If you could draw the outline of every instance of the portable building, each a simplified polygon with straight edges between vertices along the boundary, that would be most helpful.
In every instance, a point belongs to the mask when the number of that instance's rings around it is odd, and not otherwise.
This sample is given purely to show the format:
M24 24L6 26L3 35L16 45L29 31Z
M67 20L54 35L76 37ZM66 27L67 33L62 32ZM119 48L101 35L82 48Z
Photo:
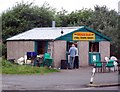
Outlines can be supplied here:
M68 63L68 52L70 47L72 43L76 43L78 48L79 56L79 66L86 66L91 65L93 64L93 60L94 58L104 61L104 57L109 57L110 55L110 43L111 39L97 31L84 26L80 26L82 27L63 27L39 28L35 28L19 34L7 39L7 59L17 59L25 55L27 51L28 52L36 52L40 55L46 53L50 53L51 56L54 60L54 66L56 67L60 67L61 65L61 60L67 60Z

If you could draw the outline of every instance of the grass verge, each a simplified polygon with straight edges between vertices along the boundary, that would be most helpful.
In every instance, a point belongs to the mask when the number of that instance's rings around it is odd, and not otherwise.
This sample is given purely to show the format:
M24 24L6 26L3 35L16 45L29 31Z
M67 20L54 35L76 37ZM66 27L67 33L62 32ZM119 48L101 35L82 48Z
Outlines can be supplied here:
M52 69L45 67L39 67L27 65L21 65L13 64L9 62L6 60L2 60L2 74L45 74L55 72L60 72L58 70Z

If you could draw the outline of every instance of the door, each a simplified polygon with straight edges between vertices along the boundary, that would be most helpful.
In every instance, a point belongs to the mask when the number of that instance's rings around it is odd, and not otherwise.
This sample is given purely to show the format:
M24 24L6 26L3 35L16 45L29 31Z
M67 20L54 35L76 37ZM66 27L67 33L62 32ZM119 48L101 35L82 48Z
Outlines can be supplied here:
M101 61L99 49L99 42L89 42L89 65L93 65L95 63L92 61L96 60Z
M89 65L93 65L95 63L92 61L96 60L101 61L100 54L99 52L91 52L93 53L89 52Z

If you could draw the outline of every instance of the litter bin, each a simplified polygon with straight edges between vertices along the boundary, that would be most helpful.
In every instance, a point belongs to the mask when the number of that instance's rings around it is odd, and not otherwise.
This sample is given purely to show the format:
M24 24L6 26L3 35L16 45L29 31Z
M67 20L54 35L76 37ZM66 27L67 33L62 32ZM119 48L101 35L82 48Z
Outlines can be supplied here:
M27 59L32 59L36 58L37 54L37 52L27 52Z
M31 60L31 64L34 65L36 65L36 62L37 52L27 52L27 60Z
M61 60L61 69L67 69L67 60Z

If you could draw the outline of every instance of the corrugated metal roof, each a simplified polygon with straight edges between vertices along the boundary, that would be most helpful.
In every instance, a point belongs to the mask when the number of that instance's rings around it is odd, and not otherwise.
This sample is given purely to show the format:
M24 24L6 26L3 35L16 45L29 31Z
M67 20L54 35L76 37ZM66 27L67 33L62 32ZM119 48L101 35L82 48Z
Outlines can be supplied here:
M64 35L76 30L79 28L82 28L82 26L80 27L64 27L60 28L62 27L58 27L52 28L53 27L49 28L35 28L22 33L14 36L10 38L6 39L9 40L53 40L61 36L61 33L62 29L64 33L62 35Z

